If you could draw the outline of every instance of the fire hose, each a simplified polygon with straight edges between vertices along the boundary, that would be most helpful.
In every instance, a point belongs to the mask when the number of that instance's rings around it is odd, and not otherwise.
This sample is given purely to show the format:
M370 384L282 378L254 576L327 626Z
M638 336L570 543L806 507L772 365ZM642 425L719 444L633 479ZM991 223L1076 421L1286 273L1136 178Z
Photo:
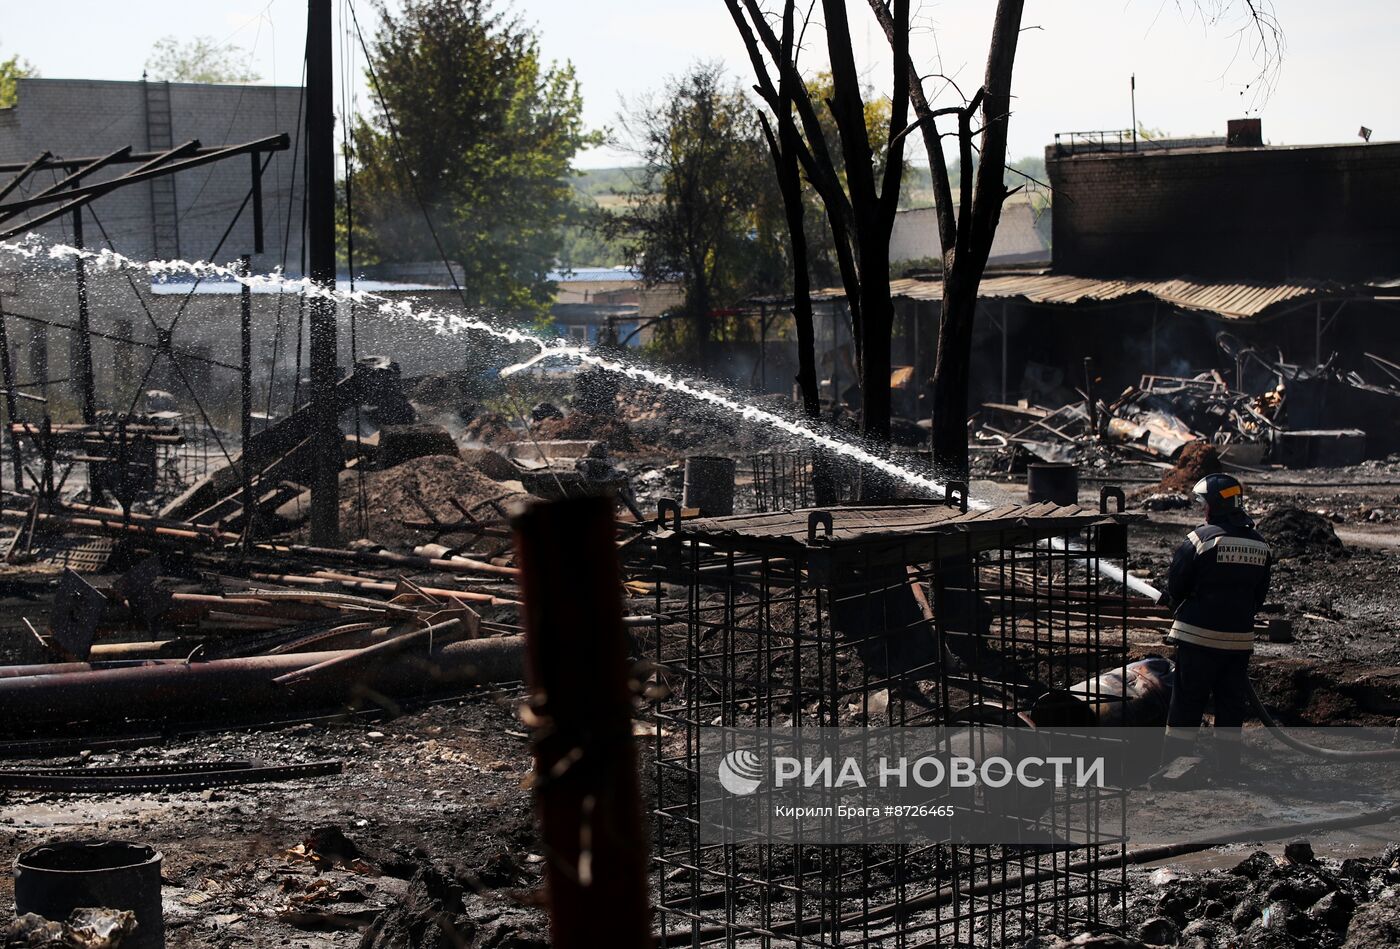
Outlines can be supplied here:
M1252 679L1247 679L1249 700L1251 707L1262 723L1274 738L1286 746L1301 753L1326 760L1358 762L1363 761L1400 761L1400 748L1364 750L1346 750L1325 748L1302 741L1287 734L1282 725L1269 713L1257 692ZM1144 581L1138 580L1140 585L1160 600L1162 594ZM1119 572L1117 580L1127 576Z
M1357 762L1362 761L1391 761L1400 760L1400 748L1366 750L1362 751L1323 748L1300 740L1289 735L1275 718L1269 713L1258 695L1252 680L1247 679L1248 687L1248 697L1255 713L1274 738L1286 746L1304 754L1328 760Z

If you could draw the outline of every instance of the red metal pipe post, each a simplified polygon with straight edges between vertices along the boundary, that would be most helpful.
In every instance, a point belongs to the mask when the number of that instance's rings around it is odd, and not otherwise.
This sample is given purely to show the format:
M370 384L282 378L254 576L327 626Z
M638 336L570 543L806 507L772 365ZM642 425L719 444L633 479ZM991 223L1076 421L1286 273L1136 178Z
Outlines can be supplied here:
M533 506L514 519L515 547L520 564L526 647L526 672L534 715L535 791L547 866L552 945L557 949L637 949L651 945L646 875L647 863L634 742L628 647L622 619L621 581L612 501L589 496Z

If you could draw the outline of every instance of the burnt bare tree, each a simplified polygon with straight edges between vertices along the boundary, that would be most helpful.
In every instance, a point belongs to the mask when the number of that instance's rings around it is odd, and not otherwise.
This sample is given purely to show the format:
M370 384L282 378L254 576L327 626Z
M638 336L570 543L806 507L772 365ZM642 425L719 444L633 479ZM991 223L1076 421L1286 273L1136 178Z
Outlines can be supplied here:
M999 0L990 39L983 84L957 107L933 108L926 94L922 78L909 54L908 18L886 0L867 0L893 49L896 74L903 73L930 165L942 257L943 296L933 383L932 456L935 468L947 478L966 479L969 464L967 426L972 338L981 283L1005 199L1017 189L1005 186L1007 136L1011 112L1011 83L1025 0ZM1242 22L1235 31L1242 49L1246 47L1260 69L1257 78L1246 87L1266 96L1274 80L1284 40L1269 0L1239 0ZM955 138L961 174L956 210L942 141L946 134ZM1198 7L1210 22L1221 23L1238 0L1199 0ZM956 127L947 134L939 130L938 120L947 119ZM975 154L977 158L975 174L969 174Z
M775 90L760 59L758 66L759 83L755 88L772 109L772 118L760 112L759 117L779 186L789 240L792 275L792 314L797 335L798 363L797 382L804 414L811 418L820 417L820 403L815 357L815 334L812 310L808 244L805 221L806 211L799 153L804 147L795 117L795 82L799 81L795 70L782 70ZM796 60L795 21L795 0L785 0L780 47L782 60ZM730 10L743 21L737 2L730 2Z
M725 0L747 49L756 75L755 89L772 111L776 134L770 126L768 136L794 242L801 240L792 229L801 227L801 216L789 206L793 197L802 195L798 169L820 197L835 244L837 260L848 302L862 395L862 432L878 441L889 441L891 417L890 350L894 311L889 284L889 241L899 200L910 91L908 69L894 70L889 123L877 157L866 121L866 104L853 53L850 27L843 0L822 0L831 76L831 96L821 104L835 123L840 159L828 146L817 108L798 68L794 0L785 0L780 37L759 0ZM896 63L908 64L909 0L895 0L890 12L897 44ZM810 332L810 303L798 296L794 310L800 333L805 315ZM794 274L794 285L807 277Z
M907 18L902 25L885 0L868 0L871 8L884 30L894 52L896 73L904 76L930 163L942 257L943 292L933 384L932 454L935 468L949 478L965 479L968 471L968 395L972 337L980 284L1005 199L1014 191L1004 185L1011 81L1025 0L998 0L983 84L964 105L933 110L924 92L923 83L909 55ZM956 215L938 120L945 117L954 119L961 175ZM980 132L979 158L973 175L973 138Z

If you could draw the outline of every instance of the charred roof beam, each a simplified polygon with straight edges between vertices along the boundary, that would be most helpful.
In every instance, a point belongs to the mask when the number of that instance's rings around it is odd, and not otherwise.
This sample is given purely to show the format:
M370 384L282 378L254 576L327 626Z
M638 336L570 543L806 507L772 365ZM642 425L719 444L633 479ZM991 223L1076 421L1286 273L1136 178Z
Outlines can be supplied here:
M16 172L13 178L0 189L0 200L4 199L32 173L51 158L51 152L46 150L28 163L13 169L8 166L0 166L0 171L12 170Z
M67 188L78 179L105 165L113 163L117 155L130 156L130 146L86 166L40 194L22 200L0 205L0 221L30 208L76 198L95 198L124 186L205 165L242 154L286 150L290 143L288 135L284 133L242 144L212 149L182 160L150 167L163 160L169 153L160 153L147 160L141 168L113 179L56 193L56 189ZM33 227L33 223L24 225L21 231ZM18 232L10 231L4 236L9 237Z
M27 220L21 225L0 234L0 239L6 239L17 234L37 227L89 203L105 191L74 198L66 203ZM125 182L133 175L148 171L176 158L187 155L199 148L199 141L191 140L153 158L128 175L113 180L113 182ZM0 220L6 220L14 215L0 215ZM71 192L55 197L71 197Z
M53 169L74 169L79 168L93 161L94 157L78 157L70 158L56 157L46 153L44 160L34 167L32 171L43 171ZM112 164L142 164L164 155L167 152L164 149L140 152L132 152L123 157L112 162ZM22 170L34 162L0 163L0 174L15 172ZM201 146L193 154L200 156L221 151L227 146Z
M107 155L96 158L35 195L10 204L0 205L0 221L8 220L29 207L66 200L87 189L83 188L74 188L83 178L131 154L131 146L125 146Z

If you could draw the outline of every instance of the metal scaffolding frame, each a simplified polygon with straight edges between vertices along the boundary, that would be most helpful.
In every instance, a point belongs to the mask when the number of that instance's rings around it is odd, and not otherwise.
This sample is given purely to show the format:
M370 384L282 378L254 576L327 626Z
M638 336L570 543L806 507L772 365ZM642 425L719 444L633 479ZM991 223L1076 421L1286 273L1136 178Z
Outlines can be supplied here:
M817 503L814 452L798 450L757 453L749 457L750 495L743 498L751 511L758 513L789 511L812 507ZM832 459L829 463L829 475L832 480L833 503L848 503L859 499L860 469L855 463Z
M140 396L162 356L193 401L203 426L199 433L206 453L211 438L229 463L233 462L203 404L208 388L190 379L185 365L196 364L233 370L246 382L251 374L251 351L245 346L240 366L214 359L196 347L181 350L174 345L174 334L195 290L186 295L169 326L162 326L129 274L126 280L155 337L153 341L135 339L130 320L119 320L111 333L91 326L87 266L80 256L74 262L77 318L72 324L49 320L0 307L0 339L6 347L3 371L15 488L22 489L23 455L19 442L22 437L34 443L43 460L43 474L29 471L36 489L48 496L63 484L64 473L55 474L55 468L83 461L88 462L93 499L100 502L104 487L115 490L126 507L136 486L128 480L134 462L143 471L155 457L153 447L161 447L168 468L170 449L196 432L183 426L157 423L136 413ZM0 171L14 174L0 189L0 227L19 218L25 211L57 205L0 230L0 239L8 239L70 213L75 247L84 249L84 210L106 238L106 232L90 203L120 188L243 155L250 156L250 188L220 240L220 248L250 203L253 210L253 252L261 252L263 241L261 175L272 154L289 148L289 136L284 133L238 144L205 148L196 139L159 152L135 152L130 145L101 156L55 158L48 150L25 164L0 165ZM9 355L7 322L12 316L44 330L38 344L47 349L48 328L66 331L70 336L76 379L49 379L47 352L34 378L20 382ZM150 360L131 392L119 392L119 399L131 398L123 411L110 412L98 409L91 345L94 338L110 341L119 349L113 364L130 369L133 348L149 348ZM48 388L58 382L73 382L79 395L84 431L68 431L52 422ZM26 198L4 201L36 172L53 171L57 181ZM41 424L21 424L18 399L43 405ZM106 180L84 184L96 171L134 163L137 168ZM242 431L247 434L251 401L244 394ZM242 317L246 332L249 312L245 298ZM35 388L43 391L37 396L22 391Z

